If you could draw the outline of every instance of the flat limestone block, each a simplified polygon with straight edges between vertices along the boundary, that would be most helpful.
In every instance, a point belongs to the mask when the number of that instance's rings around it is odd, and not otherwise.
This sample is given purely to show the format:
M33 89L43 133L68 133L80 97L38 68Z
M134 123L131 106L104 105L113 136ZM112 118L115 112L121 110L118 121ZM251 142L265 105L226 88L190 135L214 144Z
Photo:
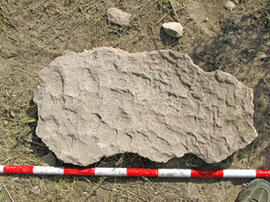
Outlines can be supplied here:
M39 81L34 94L34 101L38 107L38 124L36 133L49 148L64 162L85 166L98 161L102 158L125 152L132 152L156 162L164 162L176 157L181 157L187 153L192 153L209 163L214 163L222 161L239 149L243 148L256 138L257 133L253 125L253 115L254 111L252 90L244 85L231 75L218 70L213 72L206 72L194 64L188 55L168 50L137 53L129 53L124 50L102 47L80 53L69 53L56 59L47 67L42 70L39 75Z

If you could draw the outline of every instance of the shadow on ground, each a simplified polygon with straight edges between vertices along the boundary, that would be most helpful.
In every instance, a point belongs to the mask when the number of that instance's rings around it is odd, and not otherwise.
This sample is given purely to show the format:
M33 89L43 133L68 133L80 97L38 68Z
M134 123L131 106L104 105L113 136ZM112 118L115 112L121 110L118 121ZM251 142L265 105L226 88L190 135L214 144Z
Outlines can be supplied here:
M198 64L207 71L213 71L219 69L225 71L231 71L234 69L233 73L237 73L235 69L243 66L248 66L248 64L252 64L259 55L259 53L263 53L267 56L262 55L260 59L266 63L270 60L269 56L270 52L269 44L270 40L269 34L270 28L270 20L269 16L270 10L270 1L268 1L263 8L258 9L253 13L246 13L242 15L240 19L234 19L234 17L227 18L224 22L220 22L221 27L221 31L217 37L212 38L206 42L204 41L198 42L193 50L192 57L195 63ZM238 71L242 71L242 69L238 69Z
M269 160L270 152L270 139L269 141L270 133L270 72L269 72L261 79L257 85L254 90L254 94L255 100L254 102L255 106L255 110L256 112L254 116L255 124L257 130L260 135L255 145L255 146L258 151L258 158L263 158L263 164L258 168L263 169L270 169L270 158Z
M248 163L247 167L253 166L253 168L270 169L270 162L269 158L270 152L270 142L269 138L270 132L270 1L268 0L263 7L259 8L254 12L250 13L244 13L239 19L235 19L233 16L220 23L221 27L221 31L217 37L212 38L207 42L202 41L197 43L191 54L192 60L206 71L210 71L221 70L230 73L236 77L254 90L254 106L255 110L254 115L254 124L258 132L259 136L253 143L237 153L238 159L247 158Z
M163 44L165 45L174 46L178 44L179 40L179 38L172 37L165 33L163 29L162 28L161 26L159 35L161 39Z

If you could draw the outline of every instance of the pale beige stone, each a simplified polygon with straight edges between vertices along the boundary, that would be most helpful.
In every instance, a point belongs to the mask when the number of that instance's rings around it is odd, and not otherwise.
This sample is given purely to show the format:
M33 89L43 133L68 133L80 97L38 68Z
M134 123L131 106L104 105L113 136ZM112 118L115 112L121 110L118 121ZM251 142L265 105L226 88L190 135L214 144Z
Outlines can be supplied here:
M34 100L38 107L38 124L36 133L49 148L55 153L57 157L65 162L85 166L98 161L102 158L125 152L133 152L157 162L165 162L174 157L181 157L187 153L192 153L210 163L220 162L236 151L243 148L256 138L257 134L253 124L253 94L252 90L227 73L218 70L213 72L206 72L194 64L188 55L168 50L137 53L131 53L118 49L102 47L80 53L69 53L56 59L46 68L41 71L39 81L35 91Z
M227 10L234 11L232 10L236 9L236 5L231 1L227 1L225 5L225 7Z
M183 32L183 28L181 24L177 22L170 22L162 24L162 28L166 34L167 34L172 37L178 38L182 36Z
M129 23L129 21L131 17L131 15L117 8L109 8L107 11L107 16L109 21L112 23L122 26L127 26Z

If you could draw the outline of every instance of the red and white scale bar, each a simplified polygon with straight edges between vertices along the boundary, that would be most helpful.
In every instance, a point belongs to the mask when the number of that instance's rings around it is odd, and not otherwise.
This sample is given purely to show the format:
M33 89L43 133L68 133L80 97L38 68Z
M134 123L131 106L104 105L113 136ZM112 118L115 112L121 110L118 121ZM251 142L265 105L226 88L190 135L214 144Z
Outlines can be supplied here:
M0 173L5 174L23 174L46 175L75 175L98 176L130 176L139 177L143 176L148 177L164 177L187 178L270 178L270 170L240 169L234 169L212 170L206 170L184 169L157 169L135 168L100 168L102 167L94 168L68 168L45 166L0 166Z

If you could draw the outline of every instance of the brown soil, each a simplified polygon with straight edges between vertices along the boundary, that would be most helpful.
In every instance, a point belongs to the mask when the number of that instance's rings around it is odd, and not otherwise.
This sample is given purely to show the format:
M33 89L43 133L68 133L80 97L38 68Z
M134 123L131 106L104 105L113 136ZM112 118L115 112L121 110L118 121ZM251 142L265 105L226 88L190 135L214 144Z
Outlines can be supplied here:
M270 169L270 162L268 157L270 153L270 34L270 2L263 0L242 0L232 12L224 9L225 0L173 0L120 0L98 1L82 0L43 0L39 1L27 0L1 0L0 6L0 164L37 165L47 165L41 157L49 152L42 142L36 137L35 133L37 108L32 101L33 93L37 80L38 72L52 60L68 51L80 52L86 49L103 46L117 47L132 52L136 52L160 49L170 49L189 54L197 64L207 71L212 71L218 69L231 73L248 86L254 89L254 97L255 111L254 120L259 136L252 144L217 165L208 165L193 155L187 155L180 159L174 159L165 164L158 164L142 158L134 154L124 154L105 159L93 166L142 167L197 168L255 168ZM237 179L222 180L218 179L165 179L143 178L107 178L52 176L10 176L0 175L0 201L138 201L234 201L242 187L251 180ZM117 7L135 16L128 27L123 28L110 24L106 18L106 10L112 6ZM168 38L160 30L161 22L178 21L184 26L184 34L180 40ZM174 15L170 2L173 2L177 15ZM68 166L57 160L57 166Z

